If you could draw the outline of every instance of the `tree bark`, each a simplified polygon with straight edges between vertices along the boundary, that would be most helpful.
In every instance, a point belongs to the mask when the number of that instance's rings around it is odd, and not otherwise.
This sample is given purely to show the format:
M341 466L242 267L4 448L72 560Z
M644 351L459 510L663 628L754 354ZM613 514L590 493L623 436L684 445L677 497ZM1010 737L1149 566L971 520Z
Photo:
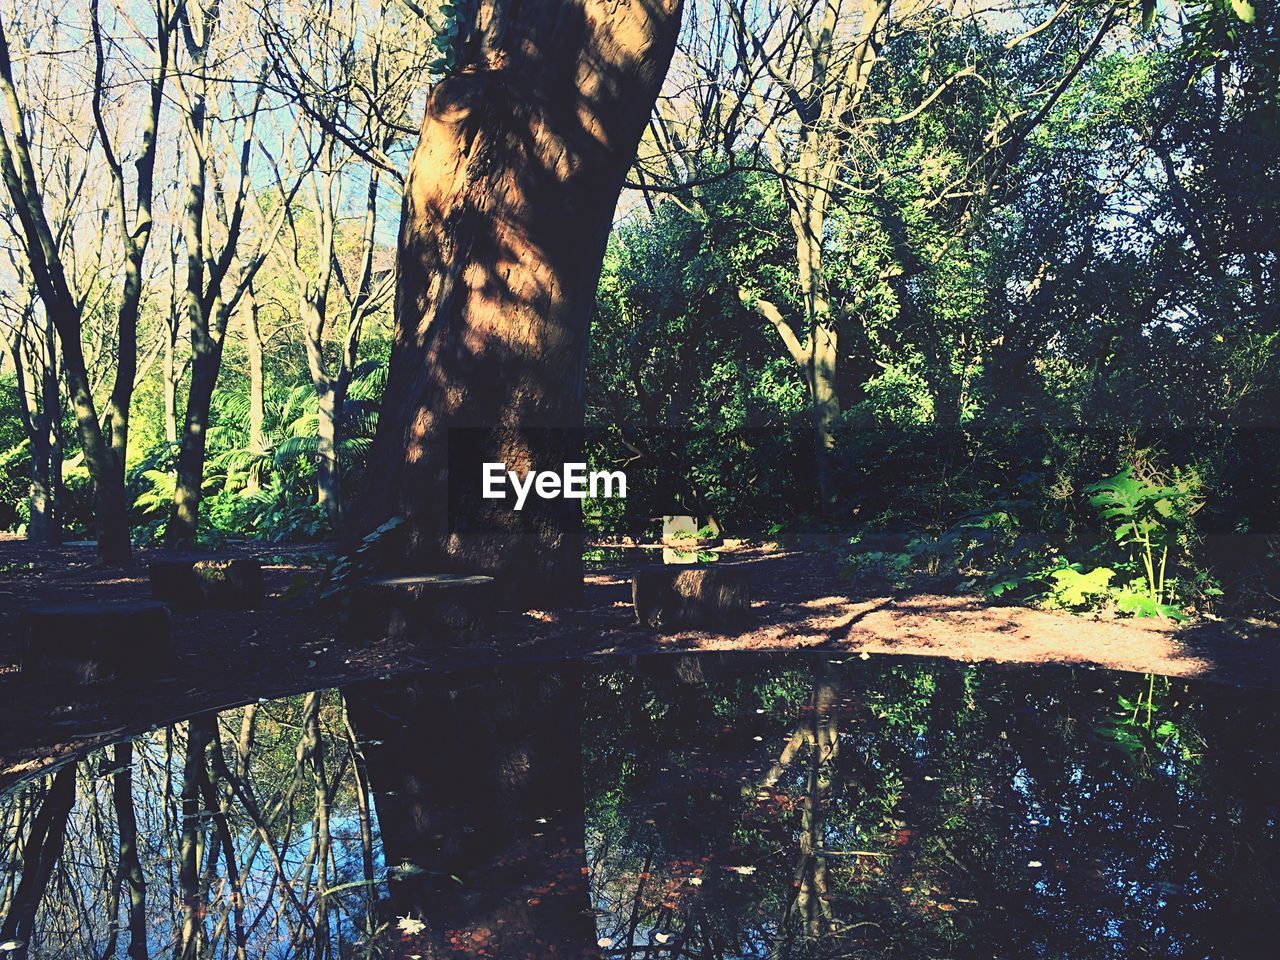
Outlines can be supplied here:
M177 444L177 407L178 373L176 363L176 330L172 325L166 335L163 359L163 392L165 439L171 447Z
M331 520L336 522L340 517L342 507L338 455L338 408L334 385L326 381L318 387L317 486L317 503Z
M395 333L388 380L355 533L367 531L392 514L405 517L405 549L397 559L406 572L458 570L494 574L512 604L570 602L581 590L581 549L573 524L580 515L578 501L546 501L512 513L509 501L480 499L480 461L501 461L517 471L559 469L583 422L586 345L598 277L618 195L670 60L680 23L680 0L593 0L540 4L486 0L458 30L456 69L432 88L405 190L399 241ZM466 510L450 508L450 433L476 427L467 476L454 476L455 489L467 491Z
M266 448L264 428L265 424L265 405L264 352L258 316L258 306L256 298L251 293L247 296L246 311L246 345L249 373L249 448L256 454L263 454ZM256 479L252 481L256 489Z
M177 462L173 512L166 533L167 543L180 544L193 540L197 532L210 411L221 362L222 337L209 343L207 351L196 355L191 366L191 379Z
M30 447L28 499L29 514L26 535L29 541L42 544L57 543L60 538L58 513L61 455L59 421L61 411L57 361L56 333L47 321L41 337L33 343L27 336L34 323L34 304L38 293L32 292L12 340L0 332L0 347L10 355L13 363L19 416Z

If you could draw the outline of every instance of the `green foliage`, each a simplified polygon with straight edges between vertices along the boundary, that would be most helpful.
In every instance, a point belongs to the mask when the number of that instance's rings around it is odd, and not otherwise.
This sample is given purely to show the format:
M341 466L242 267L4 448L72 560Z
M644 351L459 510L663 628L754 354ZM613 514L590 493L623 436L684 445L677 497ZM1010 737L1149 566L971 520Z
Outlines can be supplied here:
M836 376L842 414L833 428L834 506L818 504L807 377L756 306L765 299L808 335L786 183L768 172L746 134L729 144L693 144L681 161L698 185L674 196L651 192L624 210L608 241L591 328L585 386L588 462L629 473L629 499L586 502L588 531L631 534L655 515L686 513L729 537L786 537L820 530L844 542L842 570L852 580L901 589L926 576L934 589L983 590L1002 601L1170 618L1203 612L1272 613L1279 595L1280 332L1275 331L1280 162L1274 3L1210 0L1184 6L1177 19L1140 0L1115 11L1145 32L1120 25L1084 65L1043 123L1012 149L1026 102L1040 103L1110 10L1083 7L1071 38L1047 30L1009 52L1013 23L972 17L943 29L893 31L865 95L867 115L900 116L950 72L976 63L982 78L954 82L912 122L877 125L850 147L825 213L821 270L829 323L841 346ZM264 437L249 437L249 388L238 318L230 329L210 426L201 537L322 538L333 532L315 501L318 408L290 306L299 296L296 277L268 262L254 284L268 346ZM130 490L142 539L161 535L171 499L173 463L159 378L142 377L130 426ZM8 366L0 377L0 527L23 524L29 459ZM356 497L386 368L376 361L358 370L341 425L344 498ZM93 500L73 429L68 428L63 515L70 530L86 530ZM437 33L435 77L459 69L462 5L430 7ZM1214 554L1210 541L1221 534L1271 540L1247 560ZM146 301L142 339L157 345L168 329L162 298ZM369 355L381 358L387 345L370 331ZM301 235L317 225L300 211Z
M1131 465L1114 476L1086 487L1090 504L1099 510L1102 520L1109 526L1114 544L1129 552L1132 563L1140 567L1146 590L1146 603L1131 596L1125 598L1120 608L1138 615L1157 615L1168 612L1170 605L1165 602L1168 592L1167 574L1170 551L1186 540L1192 516L1202 505L1200 478L1194 471L1180 471L1167 483L1156 476L1138 476Z
M330 519L315 501L315 462L319 421L317 394L309 382L286 388L280 386L267 393L264 444L256 449L248 434L249 404L247 393L224 394L217 398L206 458L199 537L208 543L245 535L268 541L315 540L332 534ZM339 427L341 461L346 469L345 486L354 491L376 424L376 404L385 383L386 364L368 360L354 371ZM174 493L173 453L165 445L156 448L132 469L135 508L143 517L142 540L162 539Z
M396 532L404 523L404 517L395 516L390 518L362 538L360 544L349 554L336 560L330 569L320 595L323 600L345 602L352 586L375 570L380 561L380 554L386 554Z
M1078 564L1058 568L1050 574L1052 585L1051 591L1053 600L1057 605L1072 609L1084 608L1093 605L1099 597L1105 597L1109 592L1111 582L1115 575L1115 571L1101 566L1085 572Z

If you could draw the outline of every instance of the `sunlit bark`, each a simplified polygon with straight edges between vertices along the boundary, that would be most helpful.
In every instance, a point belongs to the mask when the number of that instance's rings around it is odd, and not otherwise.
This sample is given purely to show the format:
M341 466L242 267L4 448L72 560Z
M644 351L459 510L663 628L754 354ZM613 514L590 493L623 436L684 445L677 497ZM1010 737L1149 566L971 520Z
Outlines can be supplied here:
M558 469L574 442L566 433L582 426L587 335L606 240L620 188L670 60L680 22L680 0L586 0L549 4L485 0L458 25L454 70L432 88L405 190L399 242L395 341L358 527L368 529L392 514L408 519L404 565L421 570L460 569L496 574L514 604L572 599L581 588L580 542L572 531L577 501L559 501L516 514L478 499L480 477L454 477L456 483L474 485L477 504L465 519L486 532L458 534L449 529L449 433L462 427L484 430L477 456L521 470Z

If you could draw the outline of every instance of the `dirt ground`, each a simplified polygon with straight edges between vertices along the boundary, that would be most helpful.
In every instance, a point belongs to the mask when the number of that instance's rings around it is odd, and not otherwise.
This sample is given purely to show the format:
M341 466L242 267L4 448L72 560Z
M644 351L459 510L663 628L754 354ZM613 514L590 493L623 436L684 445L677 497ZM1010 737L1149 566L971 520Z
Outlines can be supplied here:
M755 624L729 634L694 630L663 634L635 624L630 601L630 570L654 554L635 550L636 558L589 569L583 607L567 610L500 613L489 642L460 649L364 637L314 600L329 549L326 545L283 546L249 543L228 546L217 555L255 555L263 561L269 598L260 610L173 610L174 665L162 679L74 687L19 674L18 615L26 607L54 603L112 603L149 598L146 563L164 552L140 550L134 569L123 572L98 568L90 546L38 548L12 537L0 540L0 789L57 759L71 758L98 744L198 712L394 673L505 660L650 653L656 651L819 650L1029 663L1059 663L1214 680L1280 690L1280 629L1271 624L1210 621L1180 626L1149 621L1085 618L989 603L978 597L936 590L890 592L840 578L832 555L815 549L743 548L721 558L750 566Z

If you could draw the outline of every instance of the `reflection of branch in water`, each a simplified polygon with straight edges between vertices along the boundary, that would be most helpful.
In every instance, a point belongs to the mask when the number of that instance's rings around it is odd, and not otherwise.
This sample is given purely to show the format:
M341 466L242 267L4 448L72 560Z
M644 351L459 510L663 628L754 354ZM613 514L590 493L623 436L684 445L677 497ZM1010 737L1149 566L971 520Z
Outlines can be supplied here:
M355 791L360 831L362 868L365 888L365 929L369 934L377 928L373 839L373 831L371 811L370 789L366 762L351 723L344 699L343 704L344 730L353 765Z
M206 715L188 721L181 796L181 838L179 848L179 890L182 907L181 924L173 956L182 960L195 960L200 955L204 933L200 863L202 840L201 822L203 813L199 789L200 771L204 768L206 747L213 735L214 720Z
M834 918L828 899L828 881L824 839L826 808L833 786L832 770L839 751L838 724L838 689L830 677L820 676L815 680L804 720L793 733L764 781L764 787L774 786L802 752L806 752L809 764L806 774L805 794L801 800L800 854L793 875L792 894L785 908L781 936L776 939L770 954L775 959L788 955L794 940L794 920L799 922L808 938L817 938L834 929Z
M132 960L147 960L146 886L137 846L138 833L133 794L133 748L129 741L116 746L114 751L113 800L119 837L119 867L117 877L117 892L123 887L127 893L129 942L128 955ZM111 949L105 956L114 956L114 944L118 928L113 924L111 935ZM115 903L110 916L116 917Z
M294 887L295 879L289 876L282 857L289 845L293 824L292 807L303 782L302 767L308 755L305 747L306 733L295 750L295 762L290 781L265 817L254 795L250 781L232 773L226 763L215 728L215 748L210 752L215 773L227 783L254 827L254 836L243 859L246 866L254 862L260 849L265 848L274 868L272 887L280 886L281 912L290 928L291 942L299 943L301 928L314 933L314 923ZM238 761L247 772L252 733L252 719L242 726L242 734L238 748ZM274 842L268 825L288 809L287 830L278 845ZM318 693L308 694L303 704L303 726L306 731L306 718L318 710L319 700ZM292 905L300 920L300 926L296 927L288 921L288 905ZM270 902L272 890L268 890L262 911L250 926L255 927L262 918Z
M230 890L237 960L245 960L246 935L244 925L243 898L236 853L232 836L227 823L228 804L226 799L220 800L216 795L215 788L206 768L202 766L200 772L200 788L207 809L211 812L227 873L227 879ZM211 873L217 866L217 851L213 850L207 858L207 870ZM219 933L225 921L225 917L219 926Z
M329 730L332 696L322 693L292 699L261 712L255 705L215 718L211 714L105 750L81 765L50 774L0 800L0 923L23 934L6 934L0 942L23 939L27 956L75 960L84 957L225 957L229 960L277 956L312 960L343 955L358 932L370 933L369 892L357 893L344 882L363 875L368 888L376 869L371 802L364 787L364 839L329 834L329 825L357 821L356 759L340 716ZM66 789L61 843L47 833L56 801ZM47 869L41 850L65 849Z
M21 874L0 929L0 942L14 941L19 945L9 952L14 960L25 960L28 954L28 943L34 932L35 914L63 848L68 818L74 801L77 764L71 762L57 772L34 820L26 841L14 862L20 864Z

